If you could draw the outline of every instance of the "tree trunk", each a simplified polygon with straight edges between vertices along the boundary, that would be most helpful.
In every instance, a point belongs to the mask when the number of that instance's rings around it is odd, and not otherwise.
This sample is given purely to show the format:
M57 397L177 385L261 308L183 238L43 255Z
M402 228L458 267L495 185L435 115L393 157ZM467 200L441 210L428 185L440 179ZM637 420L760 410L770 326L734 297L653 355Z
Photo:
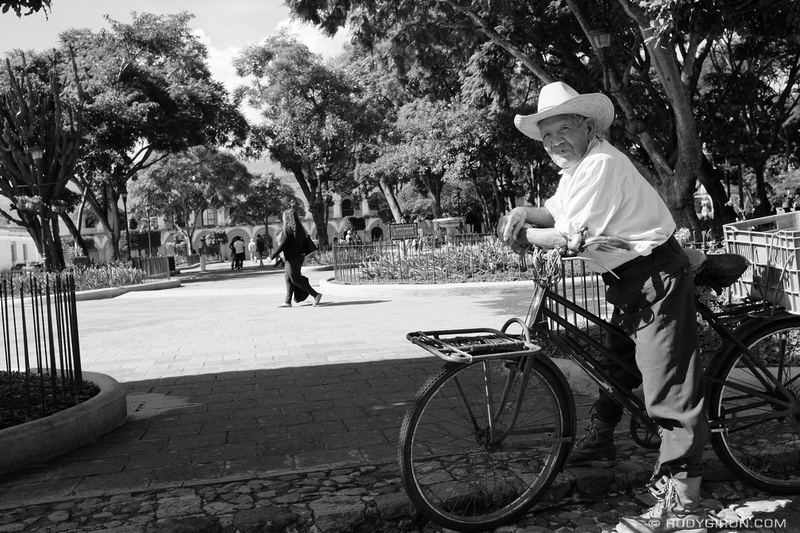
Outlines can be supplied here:
M490 206L484 197L477 193L477 197L481 206L482 215L481 215L483 227L484 228L483 233L487 233L490 228L494 228L496 224L496 220L492 220ZM476 191L479 190L478 180L474 173L470 173L470 179Z
M391 211L396 224L402 222L403 216L393 188L387 183L385 179L381 178L379 181L379 188L384 196Z
M324 203L316 202L315 204L311 205L309 210L311 211L314 222L317 231L318 241L321 249L328 249L328 241L327 228L325 227L324 212L325 208Z
M63 214L59 216L61 220L65 225L78 246L82 249L83 255L88 257L88 249L85 242L80 233L80 229L76 226L68 214Z
M63 249L61 245L61 241L59 229L59 216L50 216L50 233L51 237L49 242L51 251L49 255L52 267L52 269L59 272L65 269L66 266L64 256Z
M730 198L722 182L718 176L718 172L704 154L702 161L700 172L698 178L711 198L714 214L714 218L720 223L726 223L736 221L736 213L732 206L727 204Z
M298 165L291 170L306 199L317 231L320 248L325 249L329 249L329 241L324 219L324 212L325 208L324 201L319 201L318 197L320 192L318 189L322 184L316 183L312 189L303 171L302 167Z
M760 162L752 168L754 174L756 185L756 194L757 202L754 208L754 215L757 217L770 215L772 212L772 206L767 194L767 190L765 180L765 165ZM741 168L741 163L739 163L739 175L740 183L743 178Z

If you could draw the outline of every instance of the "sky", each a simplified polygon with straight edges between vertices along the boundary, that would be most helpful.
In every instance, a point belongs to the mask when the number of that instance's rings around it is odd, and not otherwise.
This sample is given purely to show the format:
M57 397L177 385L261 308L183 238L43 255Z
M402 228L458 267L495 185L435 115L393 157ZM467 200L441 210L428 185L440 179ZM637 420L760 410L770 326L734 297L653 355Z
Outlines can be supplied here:
M57 46L60 32L73 28L88 28L94 31L110 28L103 15L124 23L131 23L131 10L140 13L172 14L186 11L196 16L188 23L208 49L208 64L213 78L224 83L229 92L238 86L246 84L246 80L236 77L231 61L245 45L258 43L266 37L274 34L281 28L286 27L313 52L328 58L340 53L347 38L343 31L333 39L327 38L312 26L290 20L290 11L281 0L52 0L52 11L46 16L41 12L19 18L12 12L0 15L0 58L15 49L40 51ZM252 172L275 171L278 167L266 159L247 163ZM259 113L246 107L241 110L250 121L259 122Z
M231 89L245 82L235 77L231 61L242 47L248 44L256 44L285 25L314 52L330 58L341 50L346 37L342 31L333 39L325 38L313 27L290 20L289 10L281 0L52 0L52 11L46 16L41 12L19 18L12 12L0 15L0 58L12 49L41 50L56 46L60 32L72 28L88 28L95 31L110 27L104 17L107 13L112 19L125 23L131 22L131 10L140 13L171 14L186 11L195 15L189 25L207 46L209 53L208 61L213 77Z

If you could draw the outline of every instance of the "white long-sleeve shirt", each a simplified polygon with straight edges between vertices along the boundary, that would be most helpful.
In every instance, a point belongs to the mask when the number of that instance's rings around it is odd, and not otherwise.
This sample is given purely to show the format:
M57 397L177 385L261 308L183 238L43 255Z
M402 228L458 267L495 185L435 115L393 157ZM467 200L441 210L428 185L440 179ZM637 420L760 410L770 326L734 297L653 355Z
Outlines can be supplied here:
M573 234L587 226L589 236L615 236L630 241L632 250L624 251L602 247L584 254L588 258L609 269L615 268L638 256L650 255L652 249L666 241L675 232L675 223L666 205L653 187L645 180L626 156L605 140L600 140L591 144L585 157L571 168L560 171L562 176L554 196L546 201L545 206L555 219L555 228L565 235Z

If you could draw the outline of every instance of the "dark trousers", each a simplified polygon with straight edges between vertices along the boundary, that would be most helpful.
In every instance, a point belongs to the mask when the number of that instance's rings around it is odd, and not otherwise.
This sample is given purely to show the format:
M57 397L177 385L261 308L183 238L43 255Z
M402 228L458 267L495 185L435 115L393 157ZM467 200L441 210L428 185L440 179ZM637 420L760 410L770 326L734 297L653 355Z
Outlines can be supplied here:
M291 303L292 297L294 292L294 288L297 287L308 293L313 297L316 297L318 293L311 286L307 279L302 276L301 271L304 261L304 256L300 256L292 259L285 259L285 271L286 293L285 303Z
M642 383L647 413L661 427L661 447L654 475L666 473L678 478L702 475L702 451L711 434L704 406L703 372L697 331L694 282L687 257L678 244L672 239L655 251L653 258L618 268L621 280L606 274L604 278L608 284L606 299L615 306L612 322L622 327L631 337L636 345L613 338L605 340L613 352L626 360L634 361L642 376L635 376L609 360L606 365L615 377L632 389ZM623 409L601 390L595 407L599 419L608 422L619 422Z

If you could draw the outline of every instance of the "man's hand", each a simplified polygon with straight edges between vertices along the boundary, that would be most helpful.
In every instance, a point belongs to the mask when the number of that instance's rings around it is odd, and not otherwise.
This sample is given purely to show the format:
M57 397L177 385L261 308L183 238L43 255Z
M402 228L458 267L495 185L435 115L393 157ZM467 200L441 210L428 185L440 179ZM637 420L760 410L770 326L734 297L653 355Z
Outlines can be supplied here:
M509 214L501 217L498 226L498 237L504 242L510 245L513 241L517 239L519 233L526 226L526 209L518 207L511 210Z
M518 230L514 231L514 227L511 222L511 217L509 215L501 217L498 223L497 235L511 248L513 252L520 254L525 253L532 245L527 236L526 231L532 226L523 220ZM505 237L508 233L512 234L510 238Z

